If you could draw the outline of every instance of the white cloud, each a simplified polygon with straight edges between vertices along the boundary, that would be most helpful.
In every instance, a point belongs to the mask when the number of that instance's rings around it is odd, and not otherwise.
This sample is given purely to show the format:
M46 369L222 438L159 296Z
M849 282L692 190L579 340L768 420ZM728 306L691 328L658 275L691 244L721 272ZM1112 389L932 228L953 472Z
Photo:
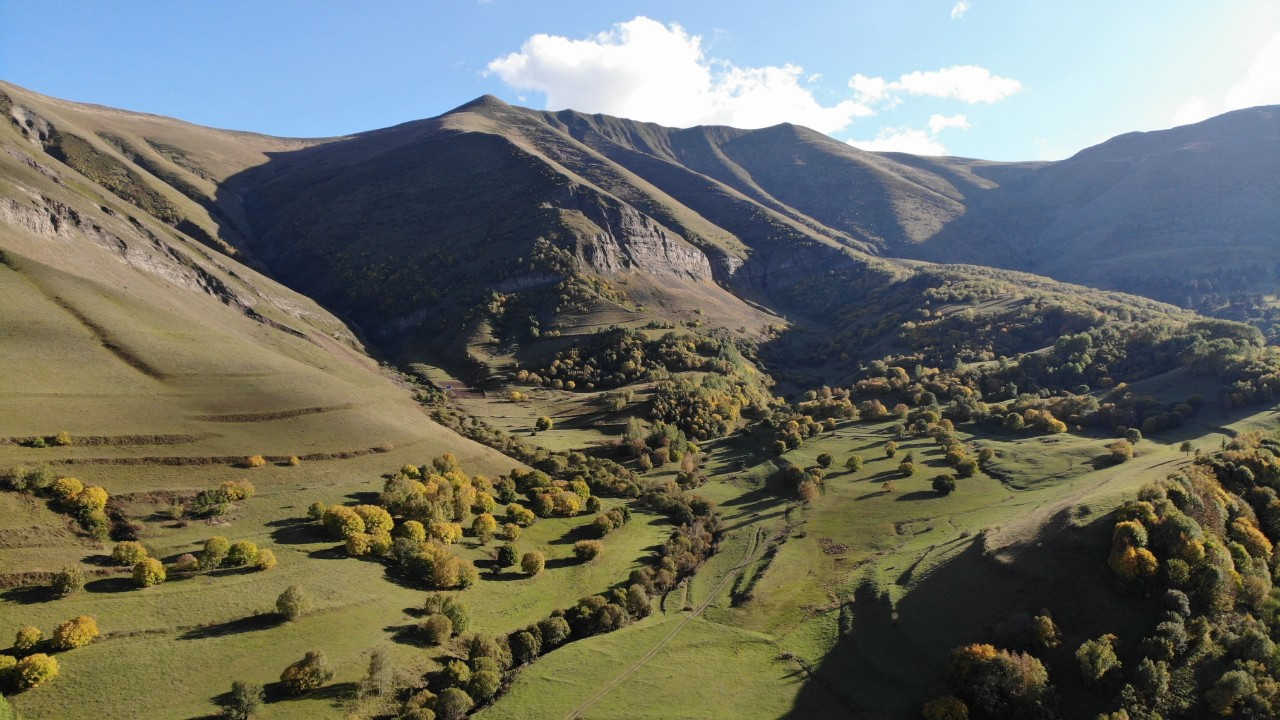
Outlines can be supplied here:
M968 129L970 126L965 115L959 114L952 116L945 116L938 114L933 114L928 121L928 126L931 133L936 134L945 129L949 128Z
M793 65L746 68L705 57L700 36L690 35L677 24L666 25L642 16L581 41L542 33L531 37L515 52L491 61L487 69L515 89L543 91L548 109L571 108L587 112L598 112L671 125L725 124L750 128L792 121L827 133L843 129L856 117L870 116L874 110L853 99L823 106L803 84L803 68Z
M873 140L849 140L848 144L863 150L882 152L903 152L917 155L938 156L947 154L945 146L941 144L934 135L923 130L908 128L885 128L879 132Z
M969 65L965 66L954 66L936 71L924 72L917 71L904 75L894 85L910 94L956 99L969 104L984 103L990 104L1016 93L1022 87L1019 81L994 75L985 68Z
M958 0L952 8L950 14L951 19L954 20L961 19L970 8L970 4L965 0Z
M852 97L825 104L817 99L811 87L820 76L807 76L799 65L744 67L705 55L701 36L691 35L677 24L666 24L641 16L581 40L546 34L533 35L517 51L490 61L486 70L516 90L544 92L546 109L576 109L683 127L701 124L724 124L751 129L791 121L829 134L846 128L857 118L867 117L900 104L905 94L958 100L966 103L995 102L1022 88L1017 80L999 77L978 66L955 66L935 71L906 73L896 81L856 74L848 82Z
M1227 111L1255 106L1280 103L1280 33L1275 33L1263 46L1246 73L1245 78L1227 89L1220 100L1214 100L1201 96L1195 96L1188 99L1176 110L1172 119L1175 124L1180 125L1197 122Z

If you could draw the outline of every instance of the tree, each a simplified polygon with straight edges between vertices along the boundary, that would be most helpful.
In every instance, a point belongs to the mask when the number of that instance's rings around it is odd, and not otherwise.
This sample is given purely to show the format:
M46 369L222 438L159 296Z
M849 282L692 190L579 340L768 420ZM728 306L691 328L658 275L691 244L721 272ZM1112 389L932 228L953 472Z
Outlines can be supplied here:
M291 694L298 695L320 687L333 678L334 672L329 665L323 652L316 650L306 652L304 658L288 666L281 674L280 681L285 690Z
M309 612L312 606L310 598L299 585L291 585L278 596L276 603L277 612L287 620L295 620Z
M574 555L581 561L585 562L593 559L598 556L603 549L603 544L598 541L592 540L580 540L574 544L573 549Z
M477 515L474 519L471 528L474 535L480 540L482 544L488 542L496 532L498 527L497 522L493 515L487 512Z
M822 453L817 456L817 461L820 466L825 469L830 467L833 461L833 457L828 453Z
M1136 444L1142 440L1143 435L1140 429L1136 428L1129 428L1125 431L1124 436L1125 440L1131 444Z
M375 647L370 654L370 660L366 675L361 687L362 692L367 695L384 696L388 694L393 690L394 682L393 668L390 655L385 647Z
M513 543L519 539L521 532L520 526L509 522L503 524L498 534L499 538L507 542Z
M117 565L123 565L132 566L149 556L148 550L139 543L135 541L125 541L116 544L111 555L112 561Z
M956 489L956 481L954 477L948 474L942 474L933 478L932 483L932 487L934 491L941 495L948 495Z
M469 695L477 701L483 703L493 698L501 687L501 676L499 672L492 670L480 670L473 673L467 688Z
M541 416L536 420L535 429L539 431L550 431L554 426L554 421L549 416Z
M419 625L420 632L425 641L433 645L441 645L448 641L453 634L454 628L452 621L442 613L434 613L427 616Z
M18 660L10 674L10 682L20 689L28 689L40 686L50 681L56 677L59 671L59 665L57 660L44 653L36 653Z
M1075 656L1079 670L1085 681L1091 684L1102 684L1109 675L1120 670L1121 664L1114 650L1114 645L1117 638L1114 634L1105 634L1096 639L1085 641L1076 651Z
M230 548L230 544L226 537L220 536L215 536L206 540L200 559L201 570L212 570L220 567Z
M474 706L472 698L464 691L456 687L450 687L442 691L436 699L435 708L437 720L463 720Z
M925 720L969 720L968 709L964 702L955 696L944 696L925 703L922 712Z
M904 460L899 464L898 469L899 473L904 477L912 477L916 472L916 467L912 461Z
M1189 456L1193 452L1194 448L1192 444L1189 440L1186 440L1181 443L1178 450Z
M254 566L259 570L269 570L277 566L277 560L273 552L269 549L264 548L259 550L254 560Z
M234 567L239 567L250 564L256 560L258 553L258 548L255 542L244 540L240 540L231 545L227 553L226 563Z
M72 565L65 567L54 575L51 585L52 592L61 597L65 597L80 591L85 583L85 574L79 566Z
M89 616L82 615L62 623L55 629L51 638L52 647L59 650L68 650L82 647L89 644L99 636L99 630L95 619Z
M13 648L21 652L27 652L33 650L43 638L43 633L39 628L32 626L24 626L17 631L13 645Z
M164 582L167 576L165 566L158 560L154 558L145 558L133 566L132 578L135 585L141 588L150 587Z
M510 544L504 544L497 549L495 560L495 568L502 569L516 564L520 557L516 548Z
M887 458L892 458L897 454L898 445L895 441L889 440L884 445L884 453Z
M537 625L543 644L549 648L554 648L569 640L571 633L571 629L568 623L563 617L553 616L539 621Z
M863 457L859 454L852 454L845 462L846 469L852 472L860 470L864 462Z
M545 568L545 558L542 552L536 551L531 551L524 554L521 560L521 569L527 574L531 576L536 576Z
M533 661L541 654L541 642L538 637L527 631L521 631L511 636L510 641L512 660L517 665L523 665Z
M429 614L436 613L442 614L449 618L453 625L453 630L455 634L466 632L470 624L470 614L468 609L456 596L440 593L427 594L423 604L423 611Z
M232 720L251 720L262 708L265 698L264 687L258 683L242 681L235 681L227 698L223 703L224 715Z

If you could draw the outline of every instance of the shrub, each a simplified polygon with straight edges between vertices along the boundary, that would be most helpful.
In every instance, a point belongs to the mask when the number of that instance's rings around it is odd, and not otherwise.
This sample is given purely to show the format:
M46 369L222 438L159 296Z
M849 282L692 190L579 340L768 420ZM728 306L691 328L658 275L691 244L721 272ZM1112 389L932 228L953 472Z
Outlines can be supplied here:
M833 461L833 457L828 453L823 453L818 455L817 460L818 464L823 468L829 468Z
M365 504L356 506L352 509L364 522L366 532L371 534L377 532L390 532L394 526L394 521L386 509L376 505Z
M536 576L545 568L545 558L542 552L536 551L532 551L524 554L520 561L521 569L527 574L531 576Z
M78 495L84 488L82 482L73 477L64 477L58 479L54 484L51 489L54 496L61 501L65 502Z
M21 652L33 651L43 638L43 633L39 628L32 626L26 626L19 629L16 633L13 648Z
M898 469L899 473L904 477L911 477L916 473L917 469L913 462L908 460L904 460L899 464Z
M438 720L463 720L474 706L472 698L464 691L456 687L450 687L442 691L436 699L435 706L435 712Z
M55 629L51 638L51 644L55 649L66 650L78 648L88 644L99 636L99 631L96 621L91 617L82 615L62 623Z
M239 481L227 481L222 483L219 488L221 494L229 501L239 501L252 497L256 492L254 485L249 480L241 480Z
M478 538L483 542L487 542L496 532L498 527L496 520L492 514L486 512L478 515L474 519L471 527L473 535Z
M520 557L516 548L510 544L504 544L497 549L495 560L496 567L500 569L512 566L518 561Z
M496 695L501 686L501 676L499 672L492 670L481 670L473 673L467 689L470 696L480 703L486 702Z
M277 560L273 552L269 549L263 548L258 551L252 563L255 568L259 570L269 570L277 566Z
M444 682L449 685L458 686L464 686L469 683L471 676L471 671L468 665L460 660L451 660L446 663L443 674Z
M603 549L603 544L598 541L592 540L582 540L575 543L573 547L574 555L581 561L590 561L599 555Z
M334 672L329 665L323 652L314 650L307 652L304 658L287 667L280 676L280 681L285 690L291 694L298 695L320 687L333 678Z
M423 604L423 611L429 614L436 613L446 616L452 623L452 627L455 634L464 632L468 629L470 622L470 615L468 609L454 596L436 593L428 594Z
M38 653L19 659L10 674L12 684L16 685L20 689L28 689L40 686L50 681L56 677L59 671L59 665L56 659L44 653Z
M883 447L886 457L892 458L897 454L898 444L894 441L887 441Z
M96 512L103 512L110 495L100 486L87 486L73 497L71 501L71 511L79 517L84 517Z
M859 454L853 454L845 462L845 466L847 470L855 472L862 468L864 461L863 457Z
M387 555L393 546L393 540L389 532L383 531L376 531L369 534L370 543L369 554L380 557Z
M227 699L223 705L225 717L231 720L249 720L262 708L265 698L264 689L261 684L251 682L235 681Z
M398 530L398 536L407 538L415 542L419 543L426 540L426 530L421 522L414 520L408 520L401 525Z
M224 536L215 536L206 540L200 557L200 565L203 570L212 570L220 567L226 557L230 547L229 541Z
M261 455L253 455L245 458L244 463L247 468L256 468L264 466L266 462L265 458Z
M132 573L133 581L138 587L150 587L166 581L166 571L163 563L154 558L145 558L134 565Z
M124 541L117 544L114 548L111 555L112 561L117 565L125 565L132 566L149 557L148 551L140 543L133 541Z
M308 517L314 521L319 521L323 518L328 507L321 502L317 501L308 506Z
M948 495L956 489L956 481L953 476L946 474L935 476L932 481L932 487L934 491L941 495Z
M199 559L194 554L186 553L176 559L173 565L172 570L179 573L190 573L198 571L200 567Z
M424 640L433 645L440 645L446 642L453 634L453 624L449 617L439 613L432 613L419 623L419 631Z
M227 564L234 567L238 567L251 564L256 560L259 550L256 544L251 541L244 540L238 541L231 545L227 553L226 560Z
M300 458L296 456L290 456L287 460L287 465L293 467L301 466L302 462Z
M428 535L432 538L446 545L451 544L461 539L463 535L461 527L458 523L445 521L432 521L429 526Z
M547 416L540 416L535 423L535 429L539 431L549 431L554 427L554 423L553 419Z
M326 509L322 517L322 523L331 536L345 539L353 535L365 532L365 525L363 519L352 508L339 505L333 505Z
M291 585L278 596L276 603L277 612L287 620L296 620L311 610L312 604L310 598L299 585Z
M513 523L503 523L497 537L505 541L513 543L519 539L521 532L520 526Z
M571 629L567 621L562 617L550 617L539 621L537 625L543 644L550 648L556 647L569 640L571 633Z
M61 597L65 597L80 591L85 583L85 575L81 567L72 565L65 567L54 575L51 585L52 592Z

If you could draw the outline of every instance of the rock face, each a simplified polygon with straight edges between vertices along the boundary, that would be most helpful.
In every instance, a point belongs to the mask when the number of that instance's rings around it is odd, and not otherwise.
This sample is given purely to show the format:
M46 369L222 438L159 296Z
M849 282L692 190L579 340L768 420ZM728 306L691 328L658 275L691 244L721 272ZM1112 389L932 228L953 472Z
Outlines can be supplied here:
M711 264L706 255L650 217L628 205L617 202L599 202L603 198L584 199L578 192L570 196L569 210L579 213L602 231L579 240L576 255L596 272L611 274L636 271L658 276L674 276L697 280L712 280Z

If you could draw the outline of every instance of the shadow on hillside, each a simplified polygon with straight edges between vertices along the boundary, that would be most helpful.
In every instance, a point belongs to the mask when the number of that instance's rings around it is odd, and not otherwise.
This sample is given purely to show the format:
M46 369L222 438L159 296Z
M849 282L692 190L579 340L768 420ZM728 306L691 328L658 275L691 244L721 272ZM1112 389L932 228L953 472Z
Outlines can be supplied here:
M286 691L282 683L277 681L264 685L265 699L268 704L301 700L331 700L334 707L354 697L358 689L358 684L354 682L346 682L327 685L312 691L297 695L293 695ZM229 693L218 696L214 699L229 698Z
M327 548L315 550L308 553L307 556L314 559L343 559L348 557L345 545L339 544Z
M138 589L134 584L131 577L123 576L118 577L110 577L92 581L85 584L84 589L89 592L96 593L115 593L126 592Z
M269 522L266 526L274 528L271 532L271 538L277 544L288 545L312 544L326 540L319 525L304 519L288 519Z
M855 497L855 501L861 501L878 497L889 494L888 490L880 490L874 491Z
M225 622L208 625L189 630L178 636L180 640L196 640L233 635L270 629L282 625L285 621L284 617L276 613L262 613Z
M841 615L841 637L819 665L807 668L808 678L787 718L794 720L816 717L917 717L923 703L944 688L947 653L962 644L996 641L996 626L1015 614L1048 609L1064 632L1062 653L1043 656L1063 703L1061 717L1094 717L1107 708L1096 706L1102 697L1083 687L1070 652L1084 641L1110 631L1130 640L1125 651L1140 652L1137 638L1148 632L1157 613L1146 605L1154 601L1117 594L1106 562L1113 516L1102 516L1082 528L1070 527L1068 512L1053 518L1034 541L1002 549L994 557L983 552L982 536L962 540L964 548L938 565L917 573L926 553L914 559L898 579L908 584L909 591L893 606L888 595L870 584L861 585ZM1139 658L1124 654L1122 661L1136 663Z
M564 557L560 558L555 558L547 559L545 563L545 569L556 569L570 567L581 564L581 562L575 557Z
M570 545L580 540L589 539L595 539L588 530L588 526L576 526L557 538L548 541L548 545Z
M10 588L0 593L0 599L17 604L37 604L54 600L57 596L50 587L41 585L23 586Z
M344 496L355 501L359 504L377 504L381 493L370 491L357 491Z
M921 501L943 497L936 492L919 490L901 494L896 497L896 501Z
M426 641L420 633L418 624L414 623L406 623L408 624L390 625L381 628L384 632L389 633L392 641L399 644L420 648L431 648L436 646Z

